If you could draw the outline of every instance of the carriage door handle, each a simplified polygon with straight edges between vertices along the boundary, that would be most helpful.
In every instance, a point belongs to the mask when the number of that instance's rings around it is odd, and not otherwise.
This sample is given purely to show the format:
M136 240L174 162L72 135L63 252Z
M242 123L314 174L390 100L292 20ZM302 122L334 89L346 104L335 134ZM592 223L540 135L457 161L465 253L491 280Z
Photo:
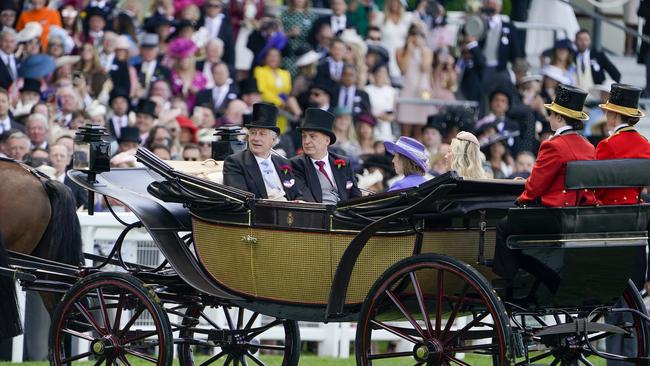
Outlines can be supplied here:
M241 237L241 241L248 244L256 244L257 242L257 238L249 234Z

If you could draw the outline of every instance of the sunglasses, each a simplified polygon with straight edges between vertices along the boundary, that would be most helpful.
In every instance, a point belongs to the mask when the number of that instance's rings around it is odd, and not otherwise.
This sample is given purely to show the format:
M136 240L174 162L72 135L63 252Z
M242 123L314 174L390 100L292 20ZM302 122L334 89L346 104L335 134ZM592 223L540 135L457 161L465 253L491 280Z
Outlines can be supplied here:
M313 91L309 94L315 96L319 96L323 94L323 93L317 91Z
M211 146L211 142L200 142L199 145L202 146Z
M205 5L207 6L205 7L212 8L222 8L222 4L210 3L209 3Z
M193 157L191 158L184 157L183 160L186 161L198 161L198 158Z

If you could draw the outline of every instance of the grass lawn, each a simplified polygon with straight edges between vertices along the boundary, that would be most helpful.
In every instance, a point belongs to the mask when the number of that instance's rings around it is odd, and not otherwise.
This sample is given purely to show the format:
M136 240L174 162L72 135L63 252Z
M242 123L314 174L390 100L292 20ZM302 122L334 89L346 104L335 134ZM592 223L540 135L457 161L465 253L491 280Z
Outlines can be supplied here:
M354 358L343 359L312 356L307 355L300 358L300 366L354 366L355 362ZM487 360L483 357L479 358L467 356L464 361L474 366L492 366L492 362ZM26 362L18 364L14 364L7 362L0 362L0 366L18 365L23 366L48 366L49 362ZM261 358L268 366L280 366L281 358L276 356L267 356ZM413 362L406 359L397 362L393 361L388 364L396 366L407 365L412 366ZM601 359L589 359L596 366L605 366L606 362ZM136 361L131 364L134 366L149 366L151 364L144 361L140 362ZM80 362L73 365L86 366L92 366L94 362ZM198 359L198 364L206 359L202 357ZM215 366L221 365L223 363L214 363ZM178 365L177 361L173 364Z

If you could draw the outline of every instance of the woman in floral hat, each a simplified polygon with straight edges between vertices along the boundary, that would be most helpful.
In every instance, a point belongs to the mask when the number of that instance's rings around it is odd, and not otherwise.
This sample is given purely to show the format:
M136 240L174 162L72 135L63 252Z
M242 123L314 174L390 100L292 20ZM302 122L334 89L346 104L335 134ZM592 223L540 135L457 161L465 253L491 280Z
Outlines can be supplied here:
M207 81L206 77L200 71L196 70L194 56L197 50L196 46L192 40L185 38L175 38L168 46L168 54L174 60L174 64L171 75L172 89L174 96L181 96L187 103L188 110L192 109L195 103L197 93L206 87Z

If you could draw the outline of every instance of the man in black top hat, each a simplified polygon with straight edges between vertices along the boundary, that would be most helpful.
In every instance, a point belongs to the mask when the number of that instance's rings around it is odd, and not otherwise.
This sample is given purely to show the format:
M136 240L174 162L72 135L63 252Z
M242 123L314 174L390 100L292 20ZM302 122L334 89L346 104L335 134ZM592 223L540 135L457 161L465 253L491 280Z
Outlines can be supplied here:
M116 139L120 137L121 129L128 126L128 116L130 104L129 101L129 92L123 88L117 87L111 91L109 99L111 114L108 119L108 133Z
M134 66L136 70L140 84L144 87L145 90L149 90L151 83L156 80L161 79L170 80L171 76L171 73L170 69L162 65L159 61L159 49L160 39L158 34L154 33L145 33L142 38L140 48L141 62Z
M141 140L144 141L147 139L149 132L153 126L157 115L155 111L156 105L153 101L146 99L141 99L138 104L135 110L136 116L136 126L139 130Z
M298 129L301 133L302 139L303 154L295 157L291 160L300 189L307 201L331 204L335 204L340 201L362 196L358 186L349 160L344 157L329 152L328 147L336 141L336 137L332 130L332 126L335 118L333 114L317 108L310 108L306 110L304 122Z
M310 86L308 92L308 105L331 113L333 112L334 108L332 100L335 95L336 84L328 78L321 77L317 77Z
M245 102L248 108L246 113L252 113L252 108L254 104L261 102L261 96L258 88L256 79L252 77L242 80L238 82L239 88L239 96L241 100Z
M120 137L117 139L118 143L118 149L117 153L121 153L130 150L137 149L142 141L140 137L140 133L138 127L122 127L121 130Z
M293 175L290 161L271 152L280 131L276 124L278 108L269 103L258 103L253 106L252 120L244 126L248 128L248 149L229 156L225 159L223 168L224 184L253 193L258 198L278 200L299 200L303 199L297 183L297 179Z

